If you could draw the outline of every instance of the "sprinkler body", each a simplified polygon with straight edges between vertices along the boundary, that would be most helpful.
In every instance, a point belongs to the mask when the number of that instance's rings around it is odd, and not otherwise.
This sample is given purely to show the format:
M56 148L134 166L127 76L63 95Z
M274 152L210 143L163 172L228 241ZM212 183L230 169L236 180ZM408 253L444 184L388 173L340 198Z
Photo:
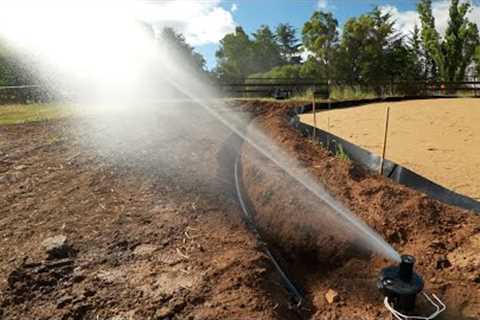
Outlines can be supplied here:
M412 311L415 307L416 296L423 290L424 284L422 277L413 271L415 262L415 258L413 256L403 255L399 266L393 266L385 268L381 271L377 284L378 287L387 298L389 302L393 304L397 310L408 312Z

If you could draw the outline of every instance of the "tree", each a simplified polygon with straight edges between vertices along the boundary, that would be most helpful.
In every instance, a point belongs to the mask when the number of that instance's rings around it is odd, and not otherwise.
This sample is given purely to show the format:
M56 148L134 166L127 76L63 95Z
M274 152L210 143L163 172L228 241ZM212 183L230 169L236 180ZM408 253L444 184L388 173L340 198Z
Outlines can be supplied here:
M159 39L164 47L173 52L173 53L181 58L183 63L191 67L195 70L200 72L204 71L206 62L203 56L195 51L194 52L194 48L187 44L183 35L175 32L172 28L164 28L161 33Z
M260 73L251 75L252 78L271 78L294 79L298 79L302 76L300 76L301 67L303 67L299 64L286 64L288 65L284 65L275 67L269 71L264 73Z
M420 16L421 26L421 34L426 56L426 71L428 76L435 78L438 74L442 79L445 74L445 60L441 48L440 37L435 27L435 19L432 12L432 0L421 0L417 6L417 10Z
M0 86L5 86L13 83L12 82L11 66L8 60L8 56L7 56L5 51L2 47L0 50Z
M325 77L330 78L331 77L333 60L338 41L338 33L337 29L338 25L338 21L334 18L333 14L320 11L316 11L307 22L303 25L302 36L303 46L308 50L317 61L317 67L321 69L320 71ZM316 63L311 58L309 63L310 67Z
M414 29L411 34L409 40L408 44L410 51L412 74L413 75L412 79L424 79L426 74L426 61L425 52L422 45L421 38L421 32L417 24L415 24Z
M268 26L262 25L253 35L254 39L252 49L253 47L254 59L254 72L264 72L268 71L277 66L280 66L282 63L281 51L279 46L276 41L275 36Z
M458 0L452 0L449 11L449 21L442 47L446 62L444 79L448 81L462 81L465 76L465 72L468 66L471 62L476 48L479 43L478 29L476 24L469 22L466 16L470 9L470 3L467 2L460 4Z
M470 3L466 2L460 3L460 0L451 0L449 11L449 21L443 42L441 42L440 37L435 28L435 20L432 13L432 0L421 0L417 7L422 25L422 39L427 59L428 72L430 76L437 77L441 80L448 81L460 81L464 79L467 68L472 62L476 48L480 42L478 28L476 24L469 21L467 15L471 8Z
M254 59L253 44L246 33L244 31L242 27L238 26L234 33L228 34L220 41L220 46L216 53L217 63L217 67L215 71L217 77L223 80L227 80L244 79L254 72L253 59Z
M21 85L36 83L38 78L34 68L35 64L31 56L16 51L5 44L0 40L0 86Z
M476 76L479 77L480 77L480 45L478 45L475 52L474 59L476 70Z
M382 13L377 7L374 10L357 18L351 18L345 24L339 52L339 59L337 66L341 78L347 81L354 82L369 82L380 81L390 79L390 71L393 66L388 64L395 60L392 57L393 52L399 53L399 47L404 44L395 33L393 26L393 22L389 13Z
M287 23L288 24L279 24L276 29L275 34L278 46L279 46L281 56L284 64L297 64L301 62L300 51L299 49L300 47L299 41L295 35L296 31L294 27Z
M300 71L300 76L303 78L308 78L317 79L326 78L328 73L325 69L325 65L317 60L318 59L312 56L308 56L306 60L301 66Z

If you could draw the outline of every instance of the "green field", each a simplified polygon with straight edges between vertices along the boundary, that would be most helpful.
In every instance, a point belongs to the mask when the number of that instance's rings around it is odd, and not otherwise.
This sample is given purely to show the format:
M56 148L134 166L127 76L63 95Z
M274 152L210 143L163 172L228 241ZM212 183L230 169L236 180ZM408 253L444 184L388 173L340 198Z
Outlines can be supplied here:
M53 119L57 119L65 117L71 114L71 112L67 107L54 104L32 104L26 105L17 104L13 105L0 105L0 125L18 124L42 121Z

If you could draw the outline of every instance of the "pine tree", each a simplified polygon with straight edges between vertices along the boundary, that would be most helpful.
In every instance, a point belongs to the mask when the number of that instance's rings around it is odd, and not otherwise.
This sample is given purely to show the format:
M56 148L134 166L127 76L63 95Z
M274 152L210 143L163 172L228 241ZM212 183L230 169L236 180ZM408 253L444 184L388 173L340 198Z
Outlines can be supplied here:
M276 40L280 49L282 59L284 64L297 64L301 62L300 53L300 46L299 41L295 34L296 32L295 28L290 25L291 24L285 23L287 24L279 24L277 27L275 32Z

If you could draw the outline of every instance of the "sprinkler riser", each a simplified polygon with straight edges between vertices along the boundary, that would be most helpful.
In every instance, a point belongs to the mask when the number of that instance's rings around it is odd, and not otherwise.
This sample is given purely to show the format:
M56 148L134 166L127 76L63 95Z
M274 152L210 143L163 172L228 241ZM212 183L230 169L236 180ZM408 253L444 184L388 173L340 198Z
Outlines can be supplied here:
M382 269L377 284L377 286L380 290L388 299L389 303L394 305L395 309L406 312L414 310L416 302L416 296L423 290L424 282L421 276L414 272L414 266L415 260L414 256L402 255L400 264L397 266L392 266Z

